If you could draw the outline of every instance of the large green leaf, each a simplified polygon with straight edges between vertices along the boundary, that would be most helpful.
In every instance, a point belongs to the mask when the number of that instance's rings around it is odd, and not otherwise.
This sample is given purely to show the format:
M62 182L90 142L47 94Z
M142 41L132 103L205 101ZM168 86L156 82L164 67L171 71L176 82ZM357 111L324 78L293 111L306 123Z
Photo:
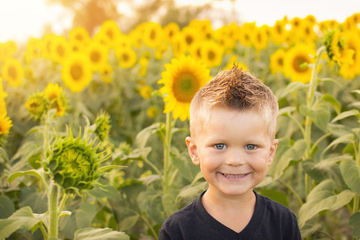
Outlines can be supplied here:
M358 212L356 213L350 217L350 225L352 229L352 233L354 238L359 239L360 239L360 212Z
M291 161L296 161L301 160L305 152L306 148L306 144L305 140L302 139L297 141L292 147L289 139L285 138L279 140L278 148L276 154L274 161L269 169L269 173L274 179L275 180L283 175L284 172L286 168L290 165Z
M285 87L287 88L285 88L278 94L278 98L280 99L284 97L285 97L292 92L302 89L306 88L308 85L303 84L305 83L297 82L292 82Z
M78 210L76 210L76 220L78 228L83 228L92 226L91 225L92 221L96 214L96 210L95 206L87 202L83 202Z
M360 167L356 165L356 163L354 160L350 159L346 159L340 162L340 170L345 182L350 189L358 194L360 194Z
M303 227L307 221L315 216L322 211L327 210L333 211L338 209L349 203L353 199L353 194L350 190L345 190L338 194L335 193L335 184L333 180L329 179L322 182L313 189L307 197L306 203L302 205L299 211L299 226Z
M351 116L359 116L359 114L360 114L358 110L354 109L352 110L346 111L341 113L334 118L331 122L332 123L334 123L335 122Z
M0 239L4 239L11 235L14 232L19 229L28 230L30 230L36 225L42 221L41 217L38 215L34 215L30 207L23 207L14 213L7 219L0 219Z
M0 219L8 218L10 215L14 213L15 209L15 208L14 204L10 198L4 195L1 195L0 198Z
M129 236L122 232L114 231L112 229L108 228L84 228L86 229L81 229L75 232L74 240L130 240Z

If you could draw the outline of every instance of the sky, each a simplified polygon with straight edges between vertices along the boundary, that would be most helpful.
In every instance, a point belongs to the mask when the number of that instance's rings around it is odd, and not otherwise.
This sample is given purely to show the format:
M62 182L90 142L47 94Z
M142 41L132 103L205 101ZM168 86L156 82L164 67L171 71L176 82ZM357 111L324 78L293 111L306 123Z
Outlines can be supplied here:
M240 19L246 22L251 22L256 21L257 25L267 24L271 26L276 20L281 19L286 15L290 18L297 17L305 17L310 14L315 16L318 21L328 20L333 19L342 22L349 16L360 11L360 0L270 0L236 0L235 7ZM31 36L40 38L42 35L42 30L45 23L51 24L53 30L55 34L60 34L64 28L70 28L71 24L71 18L66 10L59 7L46 5L44 0L0 0L0 42L11 40L18 42L24 42ZM217 0L214 6L217 8L224 9L230 12L234 8L230 0ZM177 0L179 5L203 4L209 2L209 0Z

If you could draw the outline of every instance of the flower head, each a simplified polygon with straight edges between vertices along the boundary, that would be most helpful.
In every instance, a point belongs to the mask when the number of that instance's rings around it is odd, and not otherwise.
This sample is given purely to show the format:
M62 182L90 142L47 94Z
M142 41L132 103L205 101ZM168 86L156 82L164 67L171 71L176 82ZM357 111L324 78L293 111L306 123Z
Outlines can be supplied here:
M340 65L344 64L351 65L354 63L353 56L355 54L354 50L348 47L341 32L337 30L333 31L329 31L325 36L324 44L326 48L327 53L329 57L329 59L334 61Z
M180 118L181 122L189 118L189 110L191 101L196 92L211 79L210 70L202 63L189 56L182 55L179 59L175 58L171 60L171 63L165 65L165 71L162 72L162 79L157 82L165 85L159 91L164 94L165 108L164 112L167 113L173 111L173 115L174 119Z
M95 129L95 133L101 141L103 141L108 137L110 128L111 128L110 121L110 116L108 113L102 112L96 117L95 124L96 128Z
M44 93L42 92L38 93L36 93L30 96L25 104L25 106L30 114L37 120L39 119L48 111L50 104L49 100L46 98Z
M1 113L0 116L0 136L3 135L5 135L9 133L10 131L10 129L13 125L11 119L8 117L7 117L5 113Z
M65 112L66 105L66 101L65 96L64 96L62 87L61 87L57 84L55 84L49 83L46 88L44 92L47 99L49 100L50 104L50 108L51 108L57 109L57 113L56 111L55 116L63 116Z
M47 152L48 161L45 167L45 169L49 171L55 182L64 188L65 192L72 193L80 193L80 191L92 188L96 180L100 177L102 173L99 168L101 163L107 159L107 156L103 156L102 152L98 153L98 147L94 147L92 142L89 142L85 139L81 139L80 135L75 139L70 131L68 135L64 137L58 137L53 145Z
M75 53L63 63L62 74L62 78L64 82L65 85L73 92L81 92L84 88L90 84L92 77L91 65L87 57L82 54L77 54Z
M16 87L22 85L23 81L23 75L24 77L23 69L21 63L17 60L13 58L8 58L2 67L2 75L4 80L8 82L10 86Z

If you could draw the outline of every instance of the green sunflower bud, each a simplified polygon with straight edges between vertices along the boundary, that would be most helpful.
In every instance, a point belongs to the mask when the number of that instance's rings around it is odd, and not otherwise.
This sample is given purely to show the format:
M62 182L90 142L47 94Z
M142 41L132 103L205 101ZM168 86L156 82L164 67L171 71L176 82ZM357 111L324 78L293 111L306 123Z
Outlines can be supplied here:
M41 93L36 93L29 97L29 98L25 104L25 106L30 114L37 120L41 118L41 116L45 114L48 111L50 104L49 100L46 98L43 92L39 92Z
M64 188L67 193L76 193L80 194L80 191L92 189L94 184L103 173L100 168L102 162L106 160L109 156L104 156L103 152L98 153L98 147L93 145L94 142L89 142L85 139L81 139L80 135L75 139L70 131L67 137L59 137L53 145L51 150L47 151L48 161L46 168L52 176L55 182Z
M95 132L95 133L101 141L103 141L108 137L110 128L111 128L110 121L110 117L108 113L102 112L97 116L97 117L95 121L95 127L96 125Z

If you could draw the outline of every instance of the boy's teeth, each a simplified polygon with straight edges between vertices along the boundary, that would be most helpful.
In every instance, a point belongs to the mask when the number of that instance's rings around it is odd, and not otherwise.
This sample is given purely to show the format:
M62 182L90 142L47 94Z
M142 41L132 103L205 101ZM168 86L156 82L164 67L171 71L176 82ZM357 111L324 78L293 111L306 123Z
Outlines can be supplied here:
M226 177L231 178L237 178L245 176L247 174L222 174Z

